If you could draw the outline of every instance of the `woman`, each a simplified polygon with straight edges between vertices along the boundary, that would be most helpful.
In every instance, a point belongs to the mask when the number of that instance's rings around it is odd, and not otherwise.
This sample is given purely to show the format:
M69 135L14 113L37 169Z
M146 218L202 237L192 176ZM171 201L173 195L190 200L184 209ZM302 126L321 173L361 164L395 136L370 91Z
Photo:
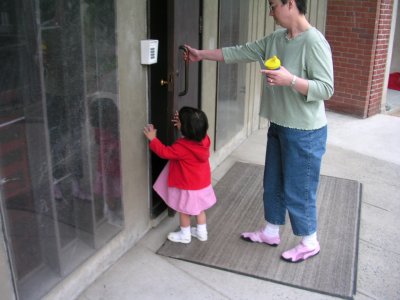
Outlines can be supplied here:
M269 0L269 13L282 28L259 40L244 45L212 50L198 50L188 46L187 59L193 62L204 60L211 60L230 63L258 61L260 56L265 60L275 55L281 60L282 66L277 70L261 70L267 76L259 114L270 121L268 135L264 177L264 212L266 223L264 227L258 231L242 233L241 237L246 240L276 246L280 244L279 225L284 225L286 211L288 211L293 233L303 238L297 246L282 253L282 259L291 262L299 262L319 254L320 247L317 237L316 193L319 181L321 160L326 148L327 130L327 121L323 102L333 96L333 66L330 46L322 34L307 21L306 16L306 0Z

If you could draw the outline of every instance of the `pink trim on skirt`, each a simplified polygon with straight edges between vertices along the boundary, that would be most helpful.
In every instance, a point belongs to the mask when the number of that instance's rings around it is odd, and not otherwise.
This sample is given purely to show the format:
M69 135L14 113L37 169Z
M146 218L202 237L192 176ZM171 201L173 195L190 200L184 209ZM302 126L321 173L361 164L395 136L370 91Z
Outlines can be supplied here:
M173 187L168 187L169 161L160 174L153 186L154 190L157 192L167 205L178 212L187 214L192 215L199 215L203 211L213 206L216 202L216 197L213 189L211 183L208 187L198 190L186 190L180 189Z

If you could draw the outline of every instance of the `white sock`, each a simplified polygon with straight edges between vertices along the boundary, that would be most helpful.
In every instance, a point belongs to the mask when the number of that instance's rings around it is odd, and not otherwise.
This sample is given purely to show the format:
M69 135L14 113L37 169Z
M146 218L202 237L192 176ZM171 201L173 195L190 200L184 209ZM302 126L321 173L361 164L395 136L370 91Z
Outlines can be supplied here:
M266 222L266 225L263 231L264 234L270 237L280 236L279 235L279 225L272 224L268 222Z
M207 232L207 225L205 224L197 224L197 232Z
M311 249L315 249L316 248L318 244L317 238L317 234L316 232L310 235L304 236L303 235L302 243L306 246Z
M184 236L189 236L191 235L190 226L186 227L180 227L181 229L181 234Z

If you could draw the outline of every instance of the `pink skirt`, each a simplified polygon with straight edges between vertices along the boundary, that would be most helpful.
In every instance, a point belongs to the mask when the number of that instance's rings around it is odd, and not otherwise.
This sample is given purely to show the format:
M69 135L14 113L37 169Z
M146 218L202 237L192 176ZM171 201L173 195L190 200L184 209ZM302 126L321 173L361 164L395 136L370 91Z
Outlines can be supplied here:
M160 174L153 186L154 189L160 196L168 206L178 212L190 215L199 215L203 211L213 206L216 202L216 197L213 189L211 183L208 187L198 190L185 190L172 187L168 187L169 161Z

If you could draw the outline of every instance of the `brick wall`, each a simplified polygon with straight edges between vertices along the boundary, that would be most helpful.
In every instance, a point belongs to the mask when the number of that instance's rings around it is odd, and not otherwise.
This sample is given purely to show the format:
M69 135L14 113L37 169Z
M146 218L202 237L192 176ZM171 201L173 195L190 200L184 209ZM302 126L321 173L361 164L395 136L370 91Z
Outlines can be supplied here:
M386 66L387 52L390 33L390 29L393 0L355 0L351 1L329 0L327 9L326 32L326 37L332 47L335 76L335 94L326 104L328 110L349 114L365 118L381 112L382 93L384 88L384 78Z

